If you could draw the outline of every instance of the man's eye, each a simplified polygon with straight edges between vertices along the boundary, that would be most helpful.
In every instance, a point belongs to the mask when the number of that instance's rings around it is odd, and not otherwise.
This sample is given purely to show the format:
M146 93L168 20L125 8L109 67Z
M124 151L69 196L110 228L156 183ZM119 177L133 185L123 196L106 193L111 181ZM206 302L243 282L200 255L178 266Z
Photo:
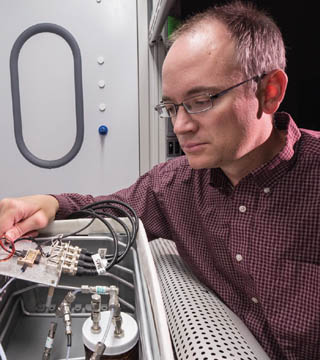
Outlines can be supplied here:
M197 105L207 104L209 100L207 99L198 99L194 101L194 104Z
M198 97L200 98L193 99L190 105L192 106L190 107L196 107L208 105L210 102L210 98L206 97Z
M172 113L176 110L175 109L174 105L170 104L169 104L165 105L165 106L168 113Z

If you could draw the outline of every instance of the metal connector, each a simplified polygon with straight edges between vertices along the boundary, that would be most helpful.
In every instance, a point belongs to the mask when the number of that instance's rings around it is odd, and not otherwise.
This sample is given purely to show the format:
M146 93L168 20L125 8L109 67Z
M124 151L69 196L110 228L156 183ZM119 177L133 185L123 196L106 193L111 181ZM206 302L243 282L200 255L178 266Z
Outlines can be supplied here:
M106 295L110 293L110 287L104 286L96 286L82 285L81 288L81 292L87 294L91 293L92 294L96 293L97 294L102 295Z
M70 334L71 335L72 334L71 323L71 315L70 306L75 299L77 297L72 292L68 292L64 299L57 309L55 314L59 317L62 317L65 325L65 331L66 335Z
M69 264L65 262L64 262L62 266L62 272L71 275L76 275L78 267L77 266L77 262L69 262Z
M42 360L49 360L54 339L57 326L57 323L55 322L51 322L46 341L45 348L43 353Z
M105 350L106 346L104 343L100 342L99 341L96 345L94 353L91 355L90 360L99 360L100 358L103 354Z
M119 298L118 293L119 295L119 290L117 287L112 285L111 287L110 285L110 292L109 307L110 311L112 308L114 313L112 320L115 326L114 335L114 336L119 338L124 336L124 332L122 328L122 319L121 315Z
M97 334L101 332L100 319L101 321L101 296L97 294L93 294L91 298L91 309L92 307L91 314L92 324L91 328L91 332L95 334Z
M124 330L122 328L122 318L120 312L119 315L113 317L113 322L115 326L114 332L114 336L118 338L120 338L124 336Z

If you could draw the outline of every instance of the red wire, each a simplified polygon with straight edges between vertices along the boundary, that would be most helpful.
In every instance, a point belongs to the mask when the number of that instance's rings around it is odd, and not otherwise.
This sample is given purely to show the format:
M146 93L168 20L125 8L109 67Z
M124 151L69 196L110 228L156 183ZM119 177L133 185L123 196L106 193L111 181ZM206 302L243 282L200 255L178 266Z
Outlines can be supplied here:
M4 237L0 239L0 246L7 252L9 252L9 255L6 257L2 259L0 259L0 262L3 262L9 260L15 253L15 248L14 241ZM11 249L9 250L5 247L2 241L3 240L4 240L11 243Z
M5 237L2 237L0 240L0 246L7 252L11 252L11 250L9 250L3 245L2 240L8 241L7 240Z

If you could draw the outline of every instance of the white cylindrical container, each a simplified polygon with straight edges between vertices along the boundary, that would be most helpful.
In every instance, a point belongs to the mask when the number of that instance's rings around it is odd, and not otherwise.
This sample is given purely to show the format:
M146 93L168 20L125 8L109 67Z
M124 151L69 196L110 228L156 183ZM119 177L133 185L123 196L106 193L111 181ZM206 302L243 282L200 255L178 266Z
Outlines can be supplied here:
M138 340L139 336L137 323L133 317L125 313L121 313L122 321L122 328L124 332L123 336L119 338L114 336L115 324L111 323L110 329L105 342L106 348L102 357L101 360L111 360L115 359L128 360L138 360L139 356L138 351ZM101 322L100 320L101 332L98 334L92 333L91 329L92 323L91 317L84 322L82 329L82 336L87 360L90 358L95 349L96 344L100 341L102 341L110 316L110 311L101 312Z

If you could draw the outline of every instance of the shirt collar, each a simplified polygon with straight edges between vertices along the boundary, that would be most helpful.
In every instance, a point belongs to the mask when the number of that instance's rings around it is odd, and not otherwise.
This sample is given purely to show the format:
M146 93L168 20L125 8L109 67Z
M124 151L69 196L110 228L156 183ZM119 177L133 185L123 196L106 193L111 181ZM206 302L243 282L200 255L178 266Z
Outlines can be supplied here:
M281 151L271 160L253 171L244 178L240 183L249 179L253 179L259 187L263 188L267 187L271 188L293 165L295 162L297 150L297 143L301 135L300 131L289 114L283 112L274 114L274 126L279 130L284 130L287 132L285 145ZM220 168L211 169L210 185L223 191L224 192L229 192L232 186L229 180Z

